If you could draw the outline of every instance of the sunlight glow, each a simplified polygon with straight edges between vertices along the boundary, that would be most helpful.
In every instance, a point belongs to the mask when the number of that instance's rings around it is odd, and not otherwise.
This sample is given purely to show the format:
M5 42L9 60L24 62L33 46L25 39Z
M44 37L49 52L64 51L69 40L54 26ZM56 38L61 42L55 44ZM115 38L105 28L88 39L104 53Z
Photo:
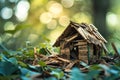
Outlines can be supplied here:
M1 13L1 17L4 19L10 19L12 17L13 13L12 9L7 7L3 7L5 8L2 8Z
M69 24L70 20L68 16L61 16L59 20L59 24L63 26L67 26Z
M8 33L5 33L2 38L2 41L5 41L11 37L12 37L12 34Z
M108 25L111 26L116 26L119 22L117 15L113 13L109 12L107 15L106 20Z
M56 3L51 4L50 8L49 6L49 11L54 14L60 14L63 10L63 8L61 4L56 2Z
M5 31L10 30L14 30L15 29L15 25L11 22L6 22L4 26L4 29Z
M74 5L74 0L61 0L62 5L66 8L70 8L71 7Z
M32 44L34 42L38 39L38 35L36 34L30 34L28 38L28 42L29 40Z
M19 36L19 34L20 36L22 31L20 30L16 32L13 36L15 38Z
M80 14L79 12L75 14L72 18L74 21L80 23L84 21L84 22L91 23L91 16L89 14L81 13Z
M52 20L47 24L47 28L50 29L55 29L57 26L57 21L56 20Z
M60 27L56 27L58 28L54 29L54 31L52 31L48 37L53 43L55 42L57 38L61 35L64 30L64 28Z
M19 21L25 21L28 15L28 11L30 7L30 5L28 1L26 0L21 0L18 4L16 8L16 10L15 14Z
M49 23L52 19L52 14L49 12L45 12L41 14L40 17L40 21L45 24Z

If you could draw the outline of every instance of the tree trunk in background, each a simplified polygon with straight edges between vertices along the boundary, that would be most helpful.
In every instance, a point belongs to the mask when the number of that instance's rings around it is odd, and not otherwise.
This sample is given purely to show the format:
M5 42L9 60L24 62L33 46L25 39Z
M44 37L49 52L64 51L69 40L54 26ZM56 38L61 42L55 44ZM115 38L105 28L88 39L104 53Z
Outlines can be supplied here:
M1 36L4 32L4 23L2 19L0 17L0 34Z
M99 32L106 38L107 38L109 34L107 33L109 33L106 23L106 15L109 10L110 6L110 0L92 0L93 4L93 21L94 25L98 28Z

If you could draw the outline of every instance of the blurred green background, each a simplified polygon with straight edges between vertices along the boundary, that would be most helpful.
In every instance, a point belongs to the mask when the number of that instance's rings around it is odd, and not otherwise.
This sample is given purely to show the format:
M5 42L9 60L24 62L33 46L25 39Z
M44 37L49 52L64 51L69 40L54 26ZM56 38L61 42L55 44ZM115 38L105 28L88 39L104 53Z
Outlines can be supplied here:
M95 25L103 36L109 41L108 46L109 46L111 42L115 42L117 47L120 47L119 43L120 41L120 33L119 35L120 28L119 30L120 24L120 8L119 10L120 5L119 4L120 0L0 0L0 42L8 48L14 50L25 46L25 42L28 41L29 41L35 46L47 41L49 41L53 44L58 37L68 25L70 20L80 23L83 22L87 23L91 23Z

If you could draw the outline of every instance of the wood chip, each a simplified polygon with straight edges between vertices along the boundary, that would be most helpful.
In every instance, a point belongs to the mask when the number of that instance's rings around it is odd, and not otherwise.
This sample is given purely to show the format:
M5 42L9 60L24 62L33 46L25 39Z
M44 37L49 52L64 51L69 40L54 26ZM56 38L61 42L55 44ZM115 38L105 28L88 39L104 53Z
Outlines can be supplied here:
M75 63L76 62L72 62L68 64L65 69L71 69Z
M57 58L57 59L62 61L65 62L70 63L70 60L65 59L58 57Z
M70 70L78 61L79 60L74 60L76 61L73 61L66 66L64 70L68 72L69 70L70 72Z

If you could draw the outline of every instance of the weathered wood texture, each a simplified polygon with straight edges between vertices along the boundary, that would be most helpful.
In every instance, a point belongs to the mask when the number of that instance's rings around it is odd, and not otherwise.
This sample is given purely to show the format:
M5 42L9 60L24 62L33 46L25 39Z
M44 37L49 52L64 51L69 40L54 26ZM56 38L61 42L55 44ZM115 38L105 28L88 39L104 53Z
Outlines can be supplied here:
M107 43L107 42L98 31L96 27L94 25L90 24L83 23L79 24L74 22L70 22L70 23L63 33L61 35L57 40L54 45L55 46L57 47L60 46L60 52L63 57L69 59L78 59L87 63L90 61L88 60L96 59L94 58L99 59L102 50L103 48L105 52L108 52L107 47L106 49L105 43Z
M79 38L81 35L81 37L89 43L90 43L101 46L101 47L107 51L107 48L102 44L106 43L107 43L107 42L98 31L96 27L94 25L90 24L83 23L79 24L71 21L70 23L63 33L57 40L54 45L54 46L58 46L56 47L60 46L60 42L62 42L59 40L64 39L68 37L71 37L66 40L66 41L70 42L71 41L77 37L79 34ZM78 35L75 34L79 33L78 34Z
M63 57L69 59L70 59L70 49L69 48L65 48L60 50L62 52L60 52Z

